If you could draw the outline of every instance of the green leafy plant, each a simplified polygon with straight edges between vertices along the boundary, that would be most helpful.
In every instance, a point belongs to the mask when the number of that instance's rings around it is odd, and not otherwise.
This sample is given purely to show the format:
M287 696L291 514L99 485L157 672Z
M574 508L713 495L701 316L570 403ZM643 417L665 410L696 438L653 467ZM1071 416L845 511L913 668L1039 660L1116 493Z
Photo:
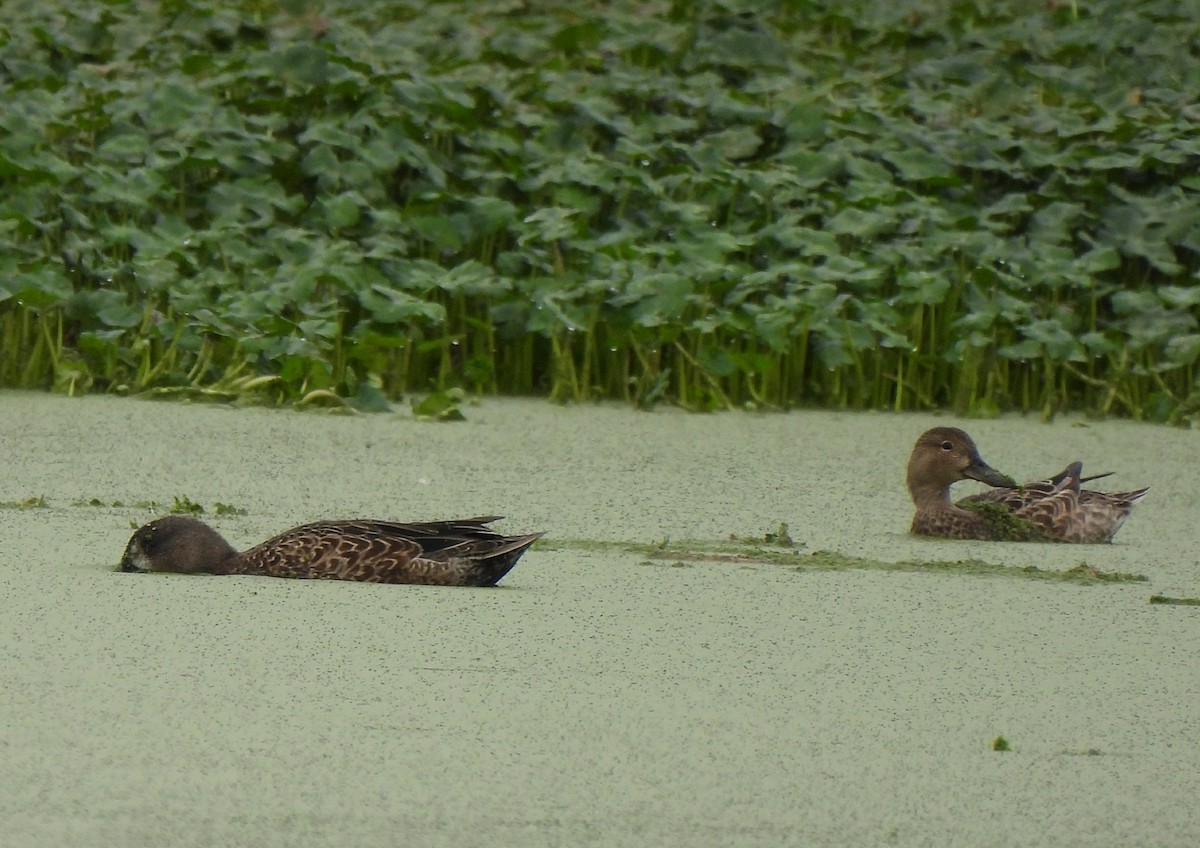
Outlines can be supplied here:
M1076 409L1184 424L1197 418L1200 347L1200 117L1192 95L1200 88L1199 23L1175 1L976 4L844 2L535 4L503 11L459 0L264 4L256 0L108 4L12 3L0 25L0 83L7 117L0 143L0 385L378 410L402 394L448 391L543 395L561 403L612 397L645 407L667 402L698 410L819 406L902 410L948 407L965 414Z
M170 511L173 514L196 515L201 515L206 512L203 506L193 501L186 495L174 496L173 506Z
M465 420L465 415L461 412L460 405L464 396L461 390L452 389L447 391L432 393L419 400L414 399L411 404L414 417L423 420L444 422Z

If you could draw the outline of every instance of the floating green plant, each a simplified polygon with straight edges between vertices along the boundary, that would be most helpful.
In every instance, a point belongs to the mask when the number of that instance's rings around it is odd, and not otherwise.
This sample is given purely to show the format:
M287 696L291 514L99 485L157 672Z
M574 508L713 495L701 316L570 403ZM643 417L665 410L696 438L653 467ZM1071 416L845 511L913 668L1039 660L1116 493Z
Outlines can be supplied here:
M1084 584L1148 582L1148 578L1141 574L1102 571L1084 563L1067 570L1044 569L1037 566L1007 566L974 559L958 560L915 560L881 561L822 550L807 552L786 549L763 542L735 538L716 542L696 540L666 540L654 544L592 540L570 540L547 538L539 542L539 550L572 550L619 553L645 557L650 564L665 561L672 563L701 562L782 566L799 571L865 570L955 574L975 576L1015 577L1053 582Z
M29 509L48 508L44 494L39 496L32 496L19 501L0 502L0 509L5 509L24 510Z
M173 514L198 515L204 514L205 510L203 506L193 501L186 495L174 496L174 501L170 512Z
M170 510L171 514L204 515L206 511L203 505L193 501L186 495L174 496L173 504ZM217 501L213 505L213 514L219 516L240 516L249 514L245 508ZM158 505L152 502L148 505L153 509L158 509Z
M124 502L117 500L106 500L94 497L86 500L82 499L74 501L72 505L77 506L101 507L112 508L121 508L125 506Z
M992 533L992 538L999 541L1036 542L1048 540L1045 529L1035 523L1017 516L1012 510L1001 504L985 501L964 500L958 505L978 513L985 519Z
M764 536L763 540L765 544L771 545L775 545L786 548L794 548L796 544L790 534L788 524L781 522L775 531L768 531Z
M1154 604L1172 605L1193 606L1200 606L1200 598L1180 597L1174 597L1155 594L1150 597L1149 603Z

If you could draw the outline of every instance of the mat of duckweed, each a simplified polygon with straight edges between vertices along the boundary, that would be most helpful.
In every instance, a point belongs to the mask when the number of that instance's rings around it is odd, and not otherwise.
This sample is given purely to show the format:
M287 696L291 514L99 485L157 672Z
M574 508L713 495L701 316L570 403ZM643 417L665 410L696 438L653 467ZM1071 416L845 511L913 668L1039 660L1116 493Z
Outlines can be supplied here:
M1200 844L1200 609L1200 554L1196 524L1200 435L1123 422L956 421L947 417L820 413L697 415L487 399L458 424L418 423L405 414L358 416L0 393L0 674L0 846L786 845L1189 846ZM130 527L175 507L196 507L237 545L246 546L294 524L322 517L372 516L416 520L502 512L504 531L548 533L496 590L115 573ZM1009 545L912 539L902 469L915 436L937 422L966 426L990 464L1022 480L1056 471L1077 457L1113 488L1153 487L1111 546Z

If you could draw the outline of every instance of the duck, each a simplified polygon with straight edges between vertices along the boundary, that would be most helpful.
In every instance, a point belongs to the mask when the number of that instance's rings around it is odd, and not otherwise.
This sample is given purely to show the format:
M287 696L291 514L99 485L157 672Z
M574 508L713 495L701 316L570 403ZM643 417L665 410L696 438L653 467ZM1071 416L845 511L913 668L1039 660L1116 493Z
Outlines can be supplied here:
M503 536L487 526L502 516L490 516L423 523L403 523L381 520L349 520L323 521L297 526L241 553L215 530L195 517L168 514L139 527L129 540L118 568L124 572L164 572L270 576L274 577L456 586L493 586L505 576L542 533Z
M1064 470L1044 480L1019 485L984 462L972 438L960 428L937 427L924 432L916 442L907 467L907 486L916 507L911 534L949 538L1003 541L1047 541L1090 544L1110 542L1138 502L1148 493L1148 488L1110 494L1081 488L1083 483L1109 476L1111 472L1084 477L1082 461L1071 462ZM949 492L952 483L969 478L988 484L993 489L952 503Z

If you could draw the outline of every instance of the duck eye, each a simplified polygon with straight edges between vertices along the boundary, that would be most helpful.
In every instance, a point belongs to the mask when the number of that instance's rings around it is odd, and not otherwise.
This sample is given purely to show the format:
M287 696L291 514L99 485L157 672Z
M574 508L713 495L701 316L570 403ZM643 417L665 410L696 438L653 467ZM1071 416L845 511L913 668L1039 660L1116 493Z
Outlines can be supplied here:
M953 445L949 440L941 442L941 448L945 451L949 451L953 449Z

